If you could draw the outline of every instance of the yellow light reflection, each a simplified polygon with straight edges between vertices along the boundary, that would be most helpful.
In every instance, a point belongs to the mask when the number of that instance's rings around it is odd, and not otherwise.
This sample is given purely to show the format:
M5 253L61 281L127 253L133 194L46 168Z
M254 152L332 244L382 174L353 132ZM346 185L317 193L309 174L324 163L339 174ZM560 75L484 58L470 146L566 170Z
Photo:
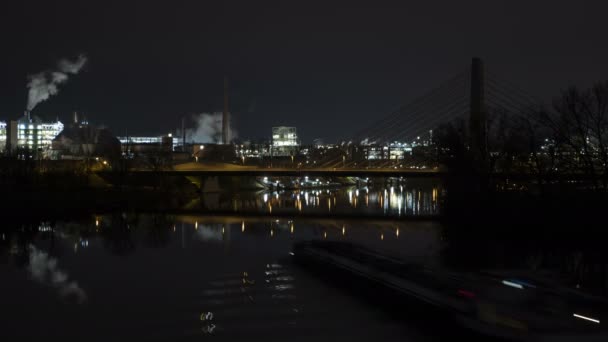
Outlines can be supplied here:
M345 225L343 225L342 228L342 234L344 237L346 230L345 229Z
M380 238L382 240L384 240L384 235L382 232Z
M324 232L324 239L328 238L327 237L327 232Z
M242 222L241 229L243 233L245 230L245 224L243 220Z
M293 234L294 232L294 223L292 222L290 226L290 233Z
M195 230L199 229L198 228L198 221L195 221Z
M396 236L398 239L399 235L399 228L397 228L396 231Z

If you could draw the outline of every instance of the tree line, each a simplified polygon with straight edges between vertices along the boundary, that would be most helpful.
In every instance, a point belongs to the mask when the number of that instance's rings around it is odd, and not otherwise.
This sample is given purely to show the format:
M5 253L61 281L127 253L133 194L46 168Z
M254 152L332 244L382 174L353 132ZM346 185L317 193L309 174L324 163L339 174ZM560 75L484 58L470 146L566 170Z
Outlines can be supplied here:
M554 98L550 106L542 105L529 105L516 110L501 108L486 108L487 150L484 161L486 169L489 173L510 173L525 174L535 177L540 184L568 179L568 176L585 179L592 188L598 190L608 190L608 80L586 89L570 87ZM436 138L433 142L436 150L437 163L456 169L472 164L474 157L469 147L468 123L462 120L442 125L436 131Z

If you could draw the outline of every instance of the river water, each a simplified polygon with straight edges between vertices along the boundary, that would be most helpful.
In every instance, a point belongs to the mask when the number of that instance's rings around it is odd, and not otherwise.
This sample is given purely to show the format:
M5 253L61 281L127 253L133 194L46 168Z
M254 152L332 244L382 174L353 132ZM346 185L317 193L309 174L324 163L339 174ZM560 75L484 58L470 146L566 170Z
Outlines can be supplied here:
M306 192L266 192L208 196L192 204L184 211L171 213L150 213L114 212L49 220L8 222L3 227L0 243L0 293L1 331L10 341L52 337L62 341L141 340L145 341L248 340L282 341L289 340L412 341L441 339L441 337L394 317L327 280L294 266L288 258L294 242L315 239L350 241L415 262L435 266L442 265L441 252L445 246L443 228L433 217L439 213L440 188L436 186L387 185L374 187L310 190ZM348 218L348 213L360 213L354 218Z

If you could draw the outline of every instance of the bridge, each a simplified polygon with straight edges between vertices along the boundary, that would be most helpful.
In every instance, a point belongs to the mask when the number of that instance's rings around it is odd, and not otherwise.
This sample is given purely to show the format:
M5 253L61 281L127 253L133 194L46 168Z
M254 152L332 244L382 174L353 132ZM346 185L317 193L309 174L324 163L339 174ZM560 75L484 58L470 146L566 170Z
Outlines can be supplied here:
M539 101L524 91L501 78L491 71L486 69L480 59L474 57L470 66L422 96L407 104L396 109L386 116L353 135L352 139L310 164L287 167L251 167L233 164L227 164L220 166L204 166L200 164L178 165L171 170L130 170L134 174L148 174L154 172L172 175L195 176L285 176L302 177L306 176L363 177L441 177L445 173L427 164L425 168L413 168L409 165L403 165L404 146L432 146L434 130L444 125L452 124L468 138L468 148L478 169L483 168L488 158L488 120L489 114L499 113L513 116L525 116L538 107ZM370 152L380 153L381 157L370 158ZM400 148L402 156L391 153ZM497 135L501 132L490 132Z
M282 177L368 177L392 177L415 178L439 177L445 175L445 173L436 169L422 170L418 170L391 168L370 168L366 169L348 168L306 168L302 169L286 168L246 168L224 168L220 169L212 168L206 168L186 170L160 170L156 171L146 170L133 170L128 172L133 175L140 175L161 174L173 176L199 176L203 177L224 176L248 176L263 177L267 176ZM106 173L104 172L97 172L100 174Z

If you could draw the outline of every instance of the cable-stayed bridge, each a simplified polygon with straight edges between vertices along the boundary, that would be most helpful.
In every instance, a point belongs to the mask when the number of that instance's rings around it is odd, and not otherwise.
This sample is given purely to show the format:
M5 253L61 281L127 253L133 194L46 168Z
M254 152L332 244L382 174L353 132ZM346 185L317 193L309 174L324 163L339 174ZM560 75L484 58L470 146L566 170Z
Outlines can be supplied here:
M290 167L253 167L230 165L219 167L208 167L178 168L168 171L155 171L166 173L189 175L205 174L210 175L259 175L263 174L281 176L326 175L345 176L426 176L440 171L432 169L414 169L403 164L403 152L418 146L432 146L434 130L444 125L452 123L460 126L467 131L469 148L477 160L483 160L487 157L488 114L499 112L506 115L518 116L525 115L532 109L538 107L539 101L532 96L485 67L480 59L473 58L471 65L430 91L407 104L396 109L371 125L355 133L352 138L324 157L309 164ZM154 172L152 171L132 171L137 172Z

